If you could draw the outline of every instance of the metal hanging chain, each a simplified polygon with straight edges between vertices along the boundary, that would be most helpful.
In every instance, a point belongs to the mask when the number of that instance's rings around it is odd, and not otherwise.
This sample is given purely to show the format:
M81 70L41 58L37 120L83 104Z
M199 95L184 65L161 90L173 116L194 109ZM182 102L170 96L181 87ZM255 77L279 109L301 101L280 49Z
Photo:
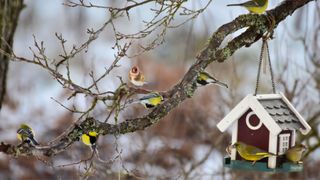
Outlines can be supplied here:
M263 54L265 43L264 39L261 47L261 48L259 60L259 65L257 75L257 77L255 91L254 95L256 96L258 89L259 85L260 75L261 67L263 58Z
M272 86L273 93L277 92L275 90L275 85L274 80L273 71L271 63L270 55L269 50L267 39L263 38L259 60L259 65L258 69L257 78L256 84L255 91L254 95L256 95L258 91L260 79L261 68L263 59L264 51L265 47L266 49L266 50L269 66L270 73Z
M264 40L266 45L267 55L269 63L269 68L271 79L272 86L272 90L274 94L276 93L275 86L273 71L270 57L269 49L267 40Z

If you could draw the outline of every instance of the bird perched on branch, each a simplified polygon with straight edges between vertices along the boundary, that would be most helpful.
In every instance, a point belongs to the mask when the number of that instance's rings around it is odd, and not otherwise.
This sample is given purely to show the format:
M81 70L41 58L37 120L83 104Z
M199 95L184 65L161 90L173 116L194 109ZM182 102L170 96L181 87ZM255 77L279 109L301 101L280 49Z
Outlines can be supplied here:
M30 127L26 124L21 124L19 129L17 131L17 138L24 143L26 143L30 144L34 146L39 145L39 143L34 139L35 135L35 134L32 128Z
M90 131L87 133L83 133L81 137L82 142L86 145L91 147L93 151L96 147L96 143L98 138L98 133L94 131Z
M296 145L287 150L285 153L286 158L292 162L296 163L300 163L301 159L302 161L303 154L307 149L307 147L305 145L301 144L297 145Z
M152 92L150 93L145 96L141 98L134 102L139 103L141 103L144 107L148 109L151 108L156 107L158 105L164 100L162 96L157 92Z
M228 88L228 85L219 81L206 72L202 71L204 72L199 72L199 73L196 80L199 85L203 86L212 83L210 84L215 84Z
M248 145L242 142L237 142L233 144L233 148L237 148L236 149L242 158L246 160L253 161L252 164L253 166L255 163L255 162L267 157L273 156L277 156L276 155L265 151L259 148L254 146Z
M233 4L229 4L226 6L240 6L244 7L251 13L257 14L261 14L265 12L268 6L268 0L250 0L252 1L243 2L245 3Z
M132 84L136 86L142 86L148 83L146 81L145 83L145 78L143 73L137 66L133 66L129 72L129 79Z

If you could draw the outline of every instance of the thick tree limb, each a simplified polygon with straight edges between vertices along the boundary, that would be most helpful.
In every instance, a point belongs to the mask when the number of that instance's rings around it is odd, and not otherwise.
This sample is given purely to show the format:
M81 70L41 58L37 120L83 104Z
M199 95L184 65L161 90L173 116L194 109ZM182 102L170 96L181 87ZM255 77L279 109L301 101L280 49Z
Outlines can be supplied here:
M142 130L156 123L180 103L186 99L191 97L196 89L195 80L198 72L204 70L208 65L214 61L223 62L237 50L246 45L250 45L256 42L263 34L267 32L269 25L266 15L245 14L238 17L233 21L222 26L212 35L208 44L200 53L197 57L197 61L193 64L180 82L164 94L167 98L164 103L153 109L150 113L143 117L125 120L125 121L115 125L101 122L92 118L88 118L68 130L67 133L51 145L38 147L36 148L23 146L18 147L8 144L0 144L0 151L12 155L16 156L39 155L52 156L66 150L73 142L78 141L80 136L82 133L93 129L98 131L101 135L112 134L123 134L140 130ZM294 11L313 0L285 0L282 4L267 12L267 13L275 18L275 27L288 16L292 14ZM230 34L245 27L249 28L243 33L229 42L226 47L220 48L222 41Z

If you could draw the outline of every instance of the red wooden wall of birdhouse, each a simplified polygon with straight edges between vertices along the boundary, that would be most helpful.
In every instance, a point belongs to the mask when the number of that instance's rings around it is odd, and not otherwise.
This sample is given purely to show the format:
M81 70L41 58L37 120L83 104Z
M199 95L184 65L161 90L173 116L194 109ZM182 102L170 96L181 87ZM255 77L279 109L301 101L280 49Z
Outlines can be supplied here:
M238 121L238 128L237 141L240 141L245 143L251 145L255 146L266 151L268 151L269 147L269 131L251 109L250 108L247 112L242 115ZM238 153L236 159L239 160L242 158L240 157ZM267 161L267 159L264 159L260 161Z

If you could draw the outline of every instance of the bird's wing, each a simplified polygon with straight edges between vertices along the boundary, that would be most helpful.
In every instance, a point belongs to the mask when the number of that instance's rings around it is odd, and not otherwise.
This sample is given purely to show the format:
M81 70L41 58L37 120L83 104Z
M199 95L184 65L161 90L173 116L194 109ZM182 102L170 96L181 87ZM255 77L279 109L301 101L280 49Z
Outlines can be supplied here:
M206 72L201 72L210 79L215 80L213 81L217 81L217 79L213 77L213 76ZM204 79L206 80L205 77Z
M128 103L141 103L145 102L145 103L149 101L149 99L154 98L160 95L154 94L149 94L147 95L142 97L136 100L132 100L132 101Z
M29 129L26 130L30 137L33 137L34 135L34 134L33 130Z
M261 155L265 155L269 154L269 153L259 148L252 146L248 146L247 149L250 154Z
M243 3L240 5L247 7L259 7L263 5L259 5L259 3L255 1L248 1Z
M259 156L272 155L270 153L266 152L259 152L255 154Z
M155 98L151 98L150 101L151 104L156 105L160 103L161 103L161 98L157 97Z
M221 86L227 88L228 88L228 85L222 82L221 82L209 74L207 73L205 74L209 77L208 82L212 83L216 83Z
M30 129L24 129L20 128L17 132L18 133L22 135L22 136L33 137L34 134L33 133Z
M159 95L155 93L151 93L153 94L149 94L139 99L140 101L145 100L152 98L158 97Z

